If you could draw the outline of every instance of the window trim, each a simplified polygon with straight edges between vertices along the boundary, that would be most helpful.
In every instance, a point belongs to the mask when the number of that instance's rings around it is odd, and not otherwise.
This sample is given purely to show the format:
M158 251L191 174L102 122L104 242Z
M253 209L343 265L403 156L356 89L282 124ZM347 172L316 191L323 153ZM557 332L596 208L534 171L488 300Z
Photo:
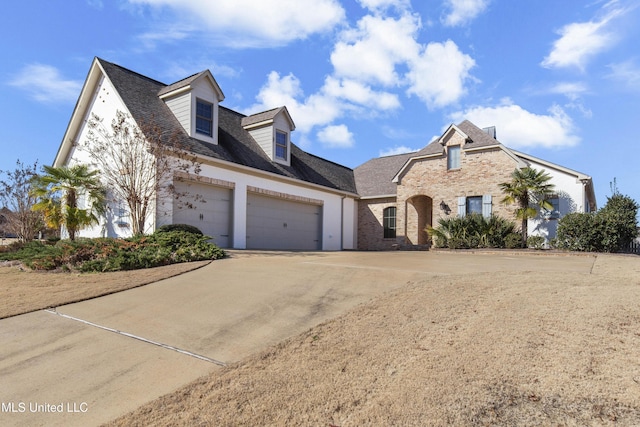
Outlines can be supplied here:
M448 147L447 148L447 170L456 170L460 169L460 163L461 145L453 145ZM455 157L451 155L453 152L458 154ZM455 165L453 160L456 160Z
M383 210L383 239L391 239L396 238L397 214L397 208L394 206L389 206Z
M195 133L209 137L213 137L214 108L214 104L204 100L197 98L196 97L195 119ZM205 116L199 114L199 105L208 106L211 113L209 117ZM199 120L202 120L208 123L208 131L199 126Z
M274 154L275 158L282 160L287 161L289 152L288 133L277 129L275 131ZM278 135L284 135L284 143L278 142ZM278 154L279 148L284 152L282 156Z
M466 215L470 215L475 213L479 214L483 214L483 196L467 196L465 199L465 211ZM470 202L471 202L473 201L478 205L475 207L479 207L479 210L472 211L470 208L471 208Z

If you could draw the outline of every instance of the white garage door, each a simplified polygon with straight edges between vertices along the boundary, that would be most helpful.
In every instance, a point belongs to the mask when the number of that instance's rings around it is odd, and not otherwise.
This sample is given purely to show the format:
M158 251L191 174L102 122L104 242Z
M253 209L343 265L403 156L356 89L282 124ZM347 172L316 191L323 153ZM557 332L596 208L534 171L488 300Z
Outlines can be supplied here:
M173 224L188 224L198 227L204 234L212 237L215 244L222 248L229 248L231 244L231 235L232 193L231 189L198 183L176 183L176 193L181 194L187 194L174 201L173 212Z
M308 250L321 250L322 216L322 206L309 204L249 193L247 200L247 248L252 249Z

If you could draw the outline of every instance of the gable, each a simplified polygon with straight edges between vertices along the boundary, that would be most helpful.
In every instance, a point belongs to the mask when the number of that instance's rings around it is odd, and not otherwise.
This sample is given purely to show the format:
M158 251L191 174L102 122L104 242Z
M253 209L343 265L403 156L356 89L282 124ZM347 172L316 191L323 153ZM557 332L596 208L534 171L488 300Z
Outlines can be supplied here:
M291 157L291 138L290 133L296 128L286 107L280 107L274 109L244 117L241 122L244 129L250 134L270 160L285 165L290 165Z
M99 61L94 60L84 84L68 125L53 163L54 168L67 164L75 152L77 145L86 140L88 130L86 126L93 113L102 120L104 124L108 127L113 116L114 118L117 111L121 111L127 114L130 113L115 87L108 77Z

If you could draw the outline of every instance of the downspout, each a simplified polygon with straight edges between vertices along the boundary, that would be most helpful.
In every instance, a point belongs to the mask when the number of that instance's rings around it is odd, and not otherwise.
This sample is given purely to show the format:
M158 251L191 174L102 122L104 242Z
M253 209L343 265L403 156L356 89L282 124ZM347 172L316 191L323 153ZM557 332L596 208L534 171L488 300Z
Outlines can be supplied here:
M346 197L347 196L343 194L341 197L341 219L340 240L340 251L344 251L344 202Z

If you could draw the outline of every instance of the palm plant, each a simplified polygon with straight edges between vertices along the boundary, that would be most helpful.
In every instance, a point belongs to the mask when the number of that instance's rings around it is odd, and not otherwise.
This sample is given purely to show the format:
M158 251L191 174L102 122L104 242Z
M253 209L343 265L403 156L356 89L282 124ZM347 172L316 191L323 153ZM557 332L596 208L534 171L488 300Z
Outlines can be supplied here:
M526 247L527 237L528 220L535 217L538 213L536 206L549 210L553 209L553 205L548 200L552 194L554 188L553 184L549 183L551 176L545 172L528 167L514 170L511 175L511 181L498 184L505 195L502 202L506 204L516 204L517 206L514 211L515 217L521 221L522 247Z
M99 222L99 216L105 212L105 202L106 198L105 191L98 178L99 171L90 171L86 165L76 165L69 167L56 167L44 166L45 175L37 176L34 180L33 194L38 198L38 202L33 206L34 210L42 212L48 225L53 228L65 227L71 240L75 240L76 233L83 228ZM89 207L85 209L78 207L78 201L82 196L86 196L86 201Z

